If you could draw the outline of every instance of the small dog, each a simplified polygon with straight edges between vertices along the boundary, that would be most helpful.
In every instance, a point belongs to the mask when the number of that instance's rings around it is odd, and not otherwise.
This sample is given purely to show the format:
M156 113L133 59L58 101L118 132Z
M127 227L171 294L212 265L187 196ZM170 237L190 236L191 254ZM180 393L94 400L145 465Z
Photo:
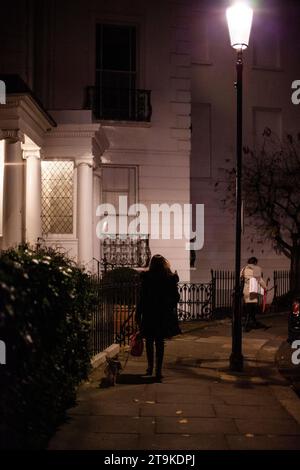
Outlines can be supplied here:
M123 369L119 360L115 358L111 358L107 357L106 359L107 363L105 368L104 371L105 376L101 381L101 385L102 387L106 387L115 386L117 377L120 372Z

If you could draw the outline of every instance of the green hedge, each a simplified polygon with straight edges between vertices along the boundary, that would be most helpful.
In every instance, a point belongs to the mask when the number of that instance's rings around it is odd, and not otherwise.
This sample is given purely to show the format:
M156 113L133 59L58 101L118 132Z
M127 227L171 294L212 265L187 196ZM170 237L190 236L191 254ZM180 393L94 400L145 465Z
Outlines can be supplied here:
M103 300L109 303L118 304L126 304L134 302L135 290L135 286L139 283L140 276L139 272L132 268L128 267L118 267L104 273L101 283L102 287L102 296Z
M88 375L90 360L90 316L94 299L92 282L89 276L63 255L51 249L42 249L35 251L24 246L14 250L5 251L0 254L0 339L5 340L7 351L6 366L0 366L1 374L1 406L0 411L2 448L41 448L45 446L49 437L63 417L66 408L73 404L76 396L76 387Z
M125 283L137 282L139 278L139 272L132 268L128 267L118 267L104 273L103 275L102 282L104 286L106 284L113 285Z

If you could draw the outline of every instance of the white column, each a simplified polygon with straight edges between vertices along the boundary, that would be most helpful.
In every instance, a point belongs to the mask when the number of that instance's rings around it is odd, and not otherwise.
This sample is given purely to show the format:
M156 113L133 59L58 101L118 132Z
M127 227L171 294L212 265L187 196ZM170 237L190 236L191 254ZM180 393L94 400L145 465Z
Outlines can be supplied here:
M97 236L96 231L97 223L98 221L96 217L96 210L99 204L101 204L102 195L101 186L102 181L101 180L101 174L99 168L96 172L95 170L93 174L94 186L94 197L93 220L93 239L94 243L93 250L93 255L95 259L100 260L101 254L100 249L101 251L101 247L100 240ZM95 261L94 265L94 269L97 270L97 264Z
M23 157L26 161L25 199L25 238L28 243L32 245L35 245L42 234L41 219L41 171L40 150L39 148L29 149L23 149Z
M22 157L21 141L23 140L23 135L17 130L2 131L1 137L5 139L5 153L4 176L4 189L3 212L3 241L2 248L6 249L17 245L24 241L24 194L23 195L24 188L23 184L24 176L24 164Z
M92 159L87 160L76 161L77 171L77 226L78 248L78 263L91 268L91 266L93 255L93 163Z

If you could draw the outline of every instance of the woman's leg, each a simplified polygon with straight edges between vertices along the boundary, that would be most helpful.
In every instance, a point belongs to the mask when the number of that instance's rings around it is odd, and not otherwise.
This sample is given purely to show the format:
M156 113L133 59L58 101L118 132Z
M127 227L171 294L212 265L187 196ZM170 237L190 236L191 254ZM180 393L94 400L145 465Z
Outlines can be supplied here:
M255 304L254 319L254 325L256 329L261 328L267 328L265 324L260 321L257 320L256 315L259 315L261 311L260 309L260 305L257 303Z
M255 326L256 322L256 315L258 308L258 304L253 302L252 304L251 302L251 315L250 320L253 326Z
M155 339L156 351L156 377L160 378L161 376L162 368L164 353L164 339L162 338L157 338Z
M147 370L147 374L148 374L152 375L154 362L154 339L152 338L146 338L146 352L148 364Z

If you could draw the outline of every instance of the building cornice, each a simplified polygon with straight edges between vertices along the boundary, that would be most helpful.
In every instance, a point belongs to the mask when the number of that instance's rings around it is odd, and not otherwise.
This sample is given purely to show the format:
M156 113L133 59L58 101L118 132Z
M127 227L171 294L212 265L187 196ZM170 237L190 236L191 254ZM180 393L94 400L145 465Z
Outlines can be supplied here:
M56 127L57 124L51 116L33 96L29 93L15 94L8 94L7 100L6 107L11 108L15 107L22 106L22 101L26 102L30 106L39 112L40 116L44 119L46 128L52 127Z
M30 139L38 145L42 146L46 133L50 132L55 124L40 106L35 101L30 94L12 94L7 96L7 103L4 105L0 105L0 129L10 130L19 129L22 133L27 135Z
M88 124L81 123L83 124L61 124L56 128L47 134L45 141L45 147L47 158L64 158L71 155L73 160L93 158L94 160L94 166L97 167L101 164L101 158L104 152L109 146L109 142L103 129L99 124L87 123Z
M79 130L56 130L52 132L51 133L51 137L56 138L72 138L70 137L79 138L85 137L89 138L93 138L95 134L95 131Z
M0 139L6 140L10 143L15 143L19 141L19 142L24 143L25 139L24 134L20 129L0 129Z

